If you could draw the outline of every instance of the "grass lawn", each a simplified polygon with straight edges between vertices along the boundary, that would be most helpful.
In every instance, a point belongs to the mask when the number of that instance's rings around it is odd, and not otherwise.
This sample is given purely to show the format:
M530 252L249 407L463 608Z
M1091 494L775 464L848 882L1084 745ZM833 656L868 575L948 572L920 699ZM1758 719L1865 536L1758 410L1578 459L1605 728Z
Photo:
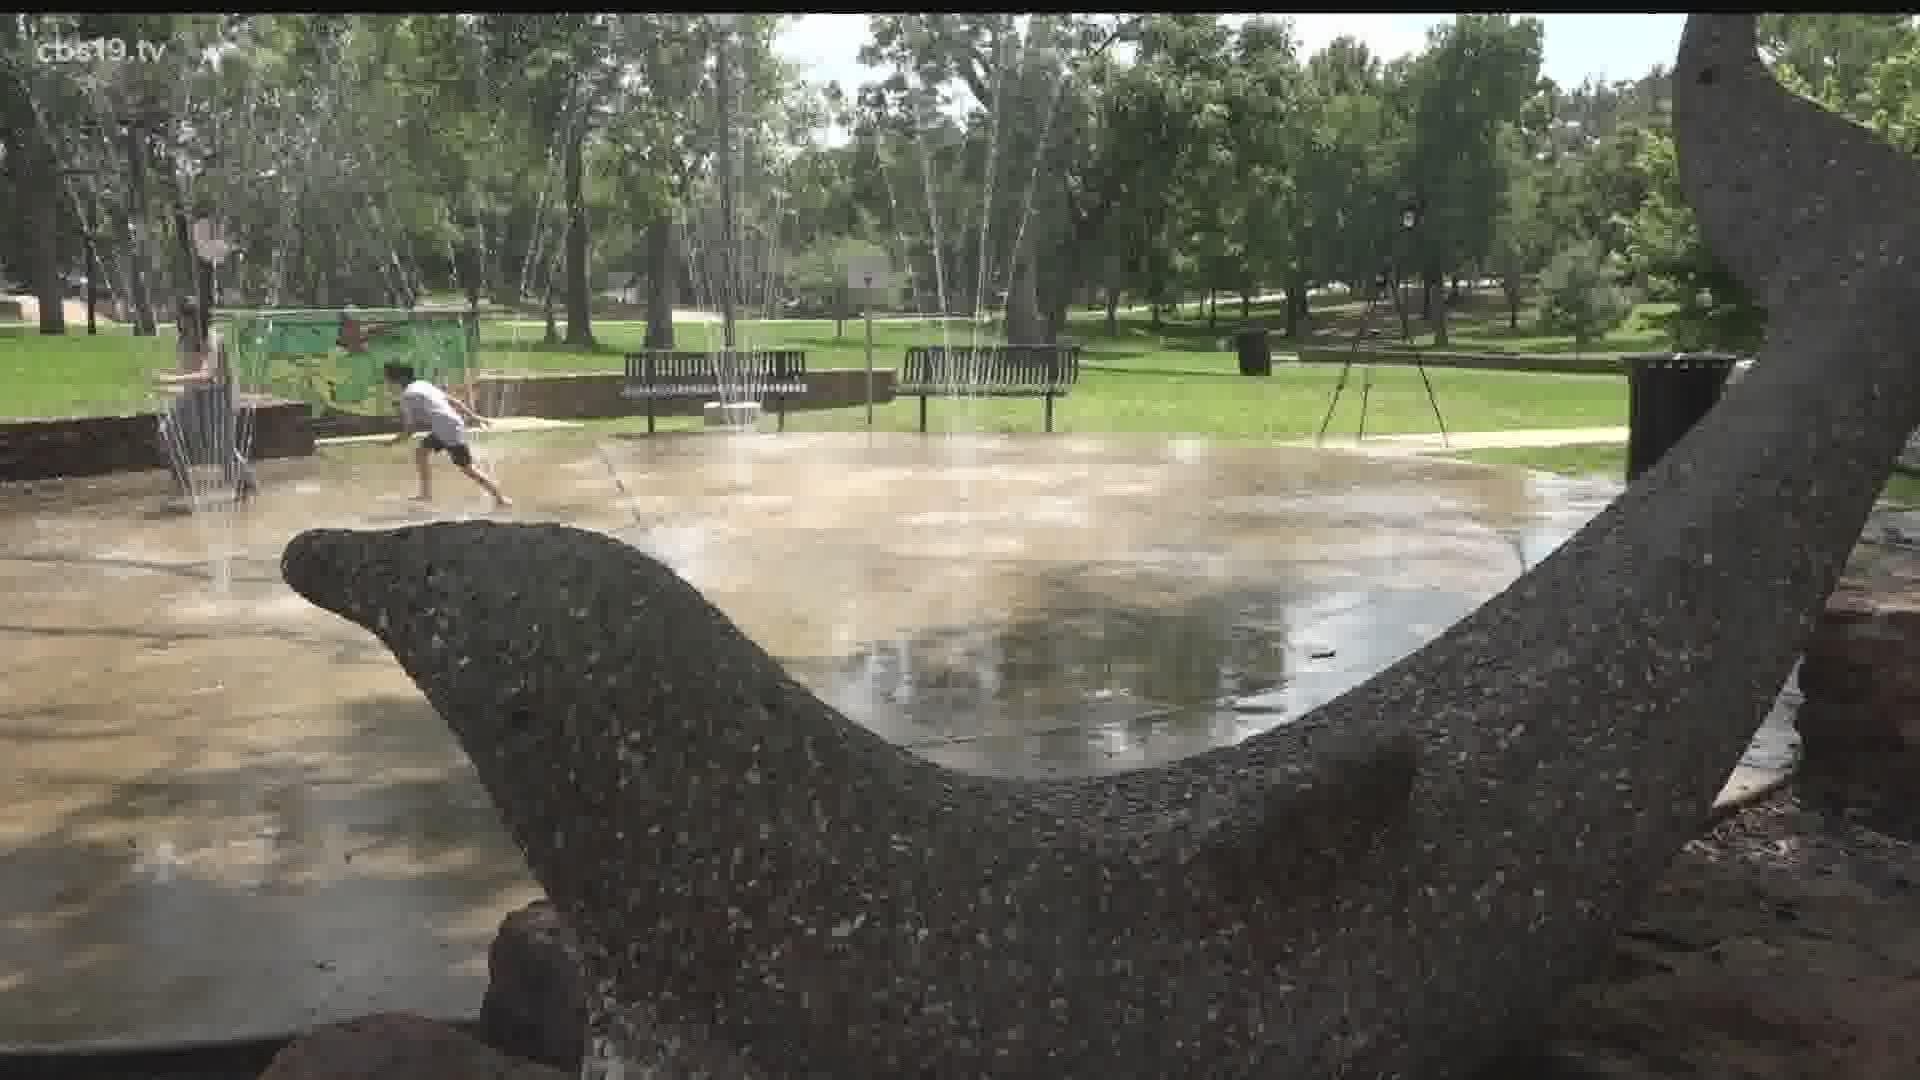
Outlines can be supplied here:
M1195 434L1227 439L1291 439L1315 433L1340 374L1338 366L1293 366L1281 352L1271 378L1241 378L1228 336L1234 324L1224 304L1220 324L1168 317L1155 327L1142 314L1129 314L1109 336L1102 312L1075 312L1069 333L1084 344L1082 383L1056 409L1056 427L1062 431ZM148 374L172 365L172 336L140 339L109 322L98 337L43 338L26 327L0 327L0 416L39 416L152 409L164 398L148 387ZM1448 429L1458 431L1619 425L1626 421L1625 381L1615 376L1542 374L1436 369L1429 372ZM483 322L480 367L509 372L619 371L623 352L641 347L645 323L635 320L595 320L596 349L544 346L539 319L497 319ZM863 324L850 320L838 335L831 320L742 321L737 338L742 346L803 348L811 368L858 367L864 365ZM1417 370L1383 366L1373 370L1365 427L1375 433L1431 432L1437 427ZM1000 401L935 400L928 406L932 430L1039 430L1042 404L1029 398ZM875 365L890 369L908 345L976 341L968 323L883 318L874 322ZM797 430L845 430L864 426L864 409L795 414L788 423ZM1329 431L1349 435L1357 428L1366 369L1355 369ZM915 430L917 402L906 399L877 409L876 425L888 430ZM718 325L687 321L675 328L682 348L718 348ZM1322 326L1337 326L1345 308L1331 304L1315 313ZM1263 304L1255 318L1271 314Z
M1584 444L1549 448L1482 450L1450 455L1461 459L1490 464L1516 465L1541 471L1573 476L1603 475L1618 479L1625 476L1626 446L1613 444ZM1883 502L1905 507L1920 507L1920 474L1896 469L1882 494Z

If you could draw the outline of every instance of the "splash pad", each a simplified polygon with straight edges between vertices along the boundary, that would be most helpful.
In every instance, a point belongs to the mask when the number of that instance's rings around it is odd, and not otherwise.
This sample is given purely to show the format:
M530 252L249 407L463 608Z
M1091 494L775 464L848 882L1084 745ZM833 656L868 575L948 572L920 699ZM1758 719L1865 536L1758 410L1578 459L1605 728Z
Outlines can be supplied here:
M561 521L614 534L669 562L774 652L812 689L886 737L958 770L1011 775L1081 775L1164 762L1286 722L1406 654L1500 589L1606 503L1614 489L1461 464L1173 440L1013 437L923 439L791 434L727 439L724 458L700 435L518 451L500 464L508 488L529 493L514 519ZM0 775L15 794L0 815L0 842L14 871L2 878L0 1048L171 1043L270 1035L387 1008L453 1018L472 1013L484 985L484 951L501 916L536 894L522 862L445 727L374 639L293 595L277 577L280 548L311 526L388 527L479 511L485 499L460 491L431 513L406 506L407 464L347 465L318 459L265 463L262 499L232 520L231 583L214 589L192 522L140 514L146 476L40 487L0 495L0 578L21 601L0 625L7 658L0 691Z

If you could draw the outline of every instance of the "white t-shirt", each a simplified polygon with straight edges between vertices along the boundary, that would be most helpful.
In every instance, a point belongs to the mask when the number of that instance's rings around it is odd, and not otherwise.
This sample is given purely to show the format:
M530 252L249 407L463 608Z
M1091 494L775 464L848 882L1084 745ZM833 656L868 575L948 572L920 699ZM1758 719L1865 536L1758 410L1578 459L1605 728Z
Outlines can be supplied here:
M464 421L454 409L445 392L435 385L425 380L415 380L402 390L399 403L403 417L411 427L425 426L440 442L450 446L462 444L464 440Z

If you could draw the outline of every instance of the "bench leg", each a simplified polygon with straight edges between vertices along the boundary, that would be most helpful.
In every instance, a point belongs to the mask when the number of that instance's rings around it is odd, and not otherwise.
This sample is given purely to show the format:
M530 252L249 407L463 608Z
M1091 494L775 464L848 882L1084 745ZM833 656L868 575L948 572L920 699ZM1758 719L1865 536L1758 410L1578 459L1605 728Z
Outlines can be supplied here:
M647 431L650 436L655 433L655 419L654 400L650 395L646 399L646 409Z
M919 396L919 429L920 433L925 434L927 430L927 395L923 394Z
M784 430L785 411L784 406L784 395L775 395L774 400L777 422L777 431L783 434Z
M1046 433L1052 433L1053 428L1054 399L1052 394L1044 394L1044 428Z

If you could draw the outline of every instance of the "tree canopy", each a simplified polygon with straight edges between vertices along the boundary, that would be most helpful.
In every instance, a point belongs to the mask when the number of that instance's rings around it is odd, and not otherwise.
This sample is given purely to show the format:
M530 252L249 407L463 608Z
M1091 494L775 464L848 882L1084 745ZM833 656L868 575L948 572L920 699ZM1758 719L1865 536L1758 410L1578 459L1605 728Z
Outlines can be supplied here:
M88 274L150 333L154 300L195 288L186 230L193 216L217 216L237 247L220 280L234 302L283 306L412 305L436 293L545 311L552 336L591 345L593 296L617 287L640 298L656 345L671 342L673 307L727 296L764 313L840 311L835 271L850 255L887 254L904 274L903 308L997 318L1008 340L1052 340L1073 304L1142 302L1156 313L1193 296L1239 299L1243 318L1261 294L1283 293L1288 331L1310 320L1309 292L1333 286L1363 295L1406 280L1441 341L1450 302L1464 284L1496 283L1515 323L1542 303L1541 274L1571 251L1610 285L1671 302L1674 337L1685 346L1753 347L1765 316L1700 243L1675 174L1666 75L1563 87L1541 76L1543 28L1534 17L1465 13L1434 29L1420 51L1390 60L1345 37L1307 55L1285 17L967 13L871 15L862 57L885 75L863 86L814 85L776 52L784 15L562 14L10 15L0 16L0 176L0 278L50 298ZM1762 52L1786 84L1913 149L1920 138L1920 34L1910 16L1789 14L1762 17ZM38 63L39 44L95 38L166 43L153 61ZM61 305L42 303L43 331L62 332Z

